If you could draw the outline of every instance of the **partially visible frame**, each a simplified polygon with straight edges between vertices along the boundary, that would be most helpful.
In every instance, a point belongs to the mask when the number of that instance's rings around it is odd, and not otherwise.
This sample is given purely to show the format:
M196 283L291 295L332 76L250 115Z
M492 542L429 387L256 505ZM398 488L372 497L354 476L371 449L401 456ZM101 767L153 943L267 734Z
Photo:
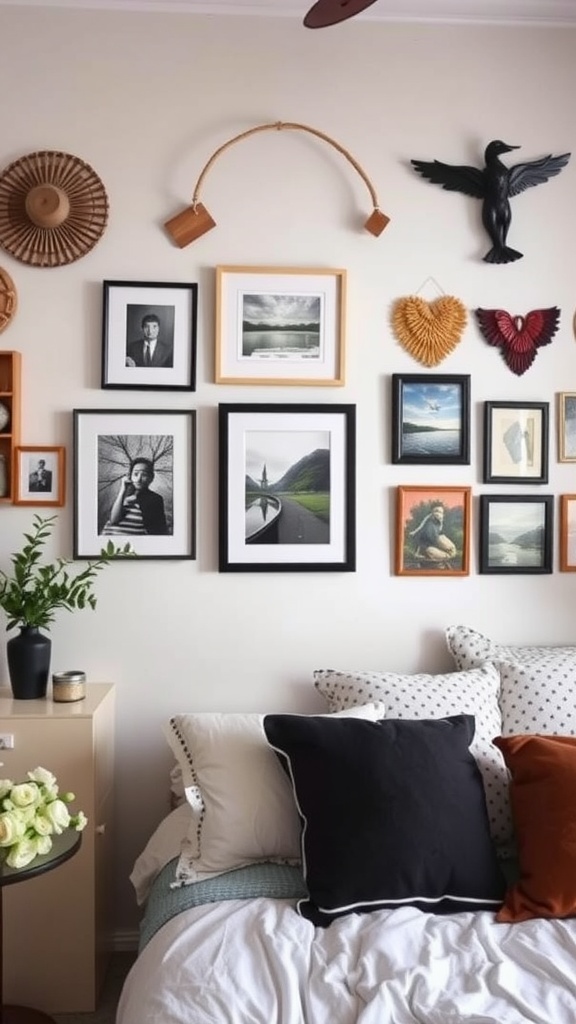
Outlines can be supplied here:
M355 571L355 407L351 405L275 404L221 404L219 408L219 568L220 572L245 571Z
M345 326L346 270L338 269L218 266L216 270L216 383L279 385L343 386L345 380Z
M549 415L549 402L498 401L484 403L484 483L548 483Z
M130 541L133 552L141 558L167 558L190 559L195 557L195 443L196 415L194 411L158 410L77 409L73 411L74 431L74 531L73 554L75 558L96 558L111 537L118 546ZM142 483L143 466L148 479ZM132 464L141 459L139 470ZM142 489L146 490L148 497L142 497Z
M198 286L194 283L147 283L116 281L103 281L103 296L102 389L110 389L163 391L168 390L195 391L197 336L197 300ZM146 363L144 345L146 339L153 341L154 349L150 364Z
M16 446L14 454L15 505L58 507L65 505L66 467L65 448L61 446Z
M417 486L401 486L397 487L395 570L398 576L469 576L471 515L471 486L435 486L421 485Z
M558 394L558 462L576 462L576 392L563 392Z
M560 570L564 572L576 572L576 494L561 494L560 499Z
M500 495L480 495L480 538L479 571L484 574L545 574L553 572L553 495Z
M414 374L393 374L392 379L392 463L404 464L470 464L470 375Z

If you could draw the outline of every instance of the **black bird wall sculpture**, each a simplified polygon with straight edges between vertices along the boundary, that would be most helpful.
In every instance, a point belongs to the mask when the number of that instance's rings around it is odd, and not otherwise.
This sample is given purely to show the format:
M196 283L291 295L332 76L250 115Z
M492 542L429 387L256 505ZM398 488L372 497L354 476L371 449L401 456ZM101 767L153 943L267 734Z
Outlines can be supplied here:
M485 150L485 168L479 168L463 165L453 165L435 161L411 160L412 165L423 177L449 191L457 191L478 199L482 200L482 223L492 243L492 247L483 258L486 262L500 264L512 262L522 258L523 254L507 245L507 236L511 220L510 199L529 188L545 182L559 173L568 162L571 153L555 156L549 155L540 159L508 167L498 158L503 154L521 147L509 145L499 140L489 142Z

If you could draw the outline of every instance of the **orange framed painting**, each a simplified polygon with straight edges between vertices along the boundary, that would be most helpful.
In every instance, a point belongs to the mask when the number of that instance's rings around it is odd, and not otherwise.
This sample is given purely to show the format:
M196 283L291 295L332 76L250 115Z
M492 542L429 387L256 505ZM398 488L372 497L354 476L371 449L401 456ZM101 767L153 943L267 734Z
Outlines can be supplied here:
M471 486L398 486L397 491L395 561L396 575L411 576L467 576L470 569Z
M576 572L576 494L560 494L560 571L567 572Z

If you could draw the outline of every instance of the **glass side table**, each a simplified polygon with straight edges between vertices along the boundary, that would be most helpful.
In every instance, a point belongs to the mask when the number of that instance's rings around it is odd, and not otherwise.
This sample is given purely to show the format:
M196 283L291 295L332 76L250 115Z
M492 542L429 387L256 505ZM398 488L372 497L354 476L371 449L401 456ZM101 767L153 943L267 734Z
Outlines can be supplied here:
M36 857L26 868L13 869L0 860L0 1024L54 1024L53 1018L46 1013L27 1007L3 1004L2 995L3 969L3 931L2 908L2 893L5 886L18 883L56 868L74 855L81 846L82 833L72 830L66 830L63 834L52 836L53 842L52 849L48 854Z

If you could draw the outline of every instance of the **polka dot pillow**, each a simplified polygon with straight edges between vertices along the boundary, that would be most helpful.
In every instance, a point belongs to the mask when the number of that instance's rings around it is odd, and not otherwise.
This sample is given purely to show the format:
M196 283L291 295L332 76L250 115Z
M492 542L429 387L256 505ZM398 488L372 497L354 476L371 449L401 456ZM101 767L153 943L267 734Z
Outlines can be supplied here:
M576 662L576 646L515 646L505 645L492 641L481 633L466 626L457 625L448 627L445 632L448 649L454 660L458 670L468 670L479 666L487 661L498 662L498 661L519 662L524 664L539 663L550 660L554 662L558 658L565 659L566 663Z
M533 664L498 662L501 679L500 705L502 717L502 733L506 736L517 734L546 734L570 736L576 736L576 656L569 660L563 655L556 659L549 657Z
M328 703L331 713L375 700L383 701L386 707L386 718L431 719L460 714L473 714L475 719L475 734L470 749L482 774L492 838L501 854L506 855L511 852L513 831L508 795L508 776L503 757L499 750L493 746L492 740L501 734L502 722L499 704L500 676L498 669L490 663L472 670L438 675L425 674L403 675L388 673L342 671L323 669L314 672L314 685Z

